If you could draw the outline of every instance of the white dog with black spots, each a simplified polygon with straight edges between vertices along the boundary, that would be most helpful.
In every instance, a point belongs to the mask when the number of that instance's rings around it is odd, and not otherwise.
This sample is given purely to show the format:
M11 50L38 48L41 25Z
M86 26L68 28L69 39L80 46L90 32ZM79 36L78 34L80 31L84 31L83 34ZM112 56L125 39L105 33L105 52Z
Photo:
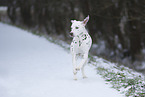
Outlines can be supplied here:
M92 44L92 40L85 27L87 23L89 20L89 16L88 16L82 21L71 20L72 23L71 28L70 36L73 37L72 43L71 44L70 49L72 56L73 72L74 76L74 80L78 80L77 79L76 75L79 70L83 71L82 72L83 79L84 78L86 78L86 75L84 73L84 67L86 64L88 60L88 55L90 48ZM78 56L82 56L82 59L79 65L76 64L77 59L75 58Z

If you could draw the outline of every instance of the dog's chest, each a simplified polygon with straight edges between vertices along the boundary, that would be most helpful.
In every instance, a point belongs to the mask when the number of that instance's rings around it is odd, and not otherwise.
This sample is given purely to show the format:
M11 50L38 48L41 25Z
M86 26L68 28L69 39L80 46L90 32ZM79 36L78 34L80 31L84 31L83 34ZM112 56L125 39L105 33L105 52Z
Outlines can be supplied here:
M92 40L89 34L84 34L73 38L73 40L71 44L71 51L77 53L84 53L90 49L92 42Z

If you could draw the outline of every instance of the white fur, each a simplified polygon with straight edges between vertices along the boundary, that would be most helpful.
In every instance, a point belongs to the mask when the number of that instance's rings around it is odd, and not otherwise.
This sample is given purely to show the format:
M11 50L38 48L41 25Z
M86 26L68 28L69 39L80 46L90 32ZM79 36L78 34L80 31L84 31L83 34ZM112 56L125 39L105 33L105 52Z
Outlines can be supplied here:
M89 19L89 16L85 18L84 21L78 21L74 20L70 21L72 22L71 28L71 32L70 32L73 38L70 48L70 49L72 56L73 71L74 75L74 79L77 80L77 79L76 75L79 70L82 70L82 74L83 78L87 78L86 77L84 73L84 67L87 62L88 58L88 54L91 46L92 44L92 40L85 27L85 26L87 23ZM79 55L83 56L81 61L79 65L76 64L76 57Z

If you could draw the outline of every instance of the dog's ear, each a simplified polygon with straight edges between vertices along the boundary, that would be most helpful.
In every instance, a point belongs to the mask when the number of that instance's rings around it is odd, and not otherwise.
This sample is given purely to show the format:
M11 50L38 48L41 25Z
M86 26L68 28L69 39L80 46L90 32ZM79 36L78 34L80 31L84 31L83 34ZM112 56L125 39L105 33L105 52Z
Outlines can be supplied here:
M89 15L83 20L83 24L86 25L89 20Z
M71 20L71 23L73 23L77 20Z
M71 20L71 23L75 22L73 21L75 20Z

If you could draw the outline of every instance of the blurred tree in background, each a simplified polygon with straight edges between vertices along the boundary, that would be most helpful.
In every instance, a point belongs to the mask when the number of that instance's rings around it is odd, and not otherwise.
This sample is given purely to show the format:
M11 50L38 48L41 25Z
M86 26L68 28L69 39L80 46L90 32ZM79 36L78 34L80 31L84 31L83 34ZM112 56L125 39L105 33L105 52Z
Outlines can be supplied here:
M8 2L8 15L12 22L16 24L21 24L33 29L39 30L38 34L39 33L43 33L49 35L62 35L66 41L66 39L70 39L68 33L69 35L70 27L70 20L73 19L82 20L88 15L90 15L90 19L88 24L87 27L91 36L92 36L94 45L93 44L92 53L94 54L102 56L118 61L123 62L126 64L126 58L130 63L127 65L134 68L141 63L135 64L135 62L139 62L144 61L145 57L143 53L142 52L143 48L145 48L145 0L7 0ZM136 65L131 65L134 64Z

